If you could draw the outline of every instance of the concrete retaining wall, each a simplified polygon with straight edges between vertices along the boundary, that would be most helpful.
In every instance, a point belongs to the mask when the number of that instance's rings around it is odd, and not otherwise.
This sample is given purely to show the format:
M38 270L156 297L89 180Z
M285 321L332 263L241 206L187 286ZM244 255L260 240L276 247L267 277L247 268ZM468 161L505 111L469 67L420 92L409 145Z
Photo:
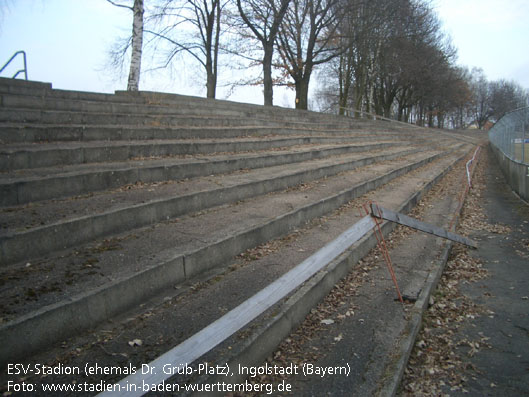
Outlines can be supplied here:
M491 143L489 146L494 154L508 183L515 192L526 201L529 201L529 167L522 163L511 160L498 148Z

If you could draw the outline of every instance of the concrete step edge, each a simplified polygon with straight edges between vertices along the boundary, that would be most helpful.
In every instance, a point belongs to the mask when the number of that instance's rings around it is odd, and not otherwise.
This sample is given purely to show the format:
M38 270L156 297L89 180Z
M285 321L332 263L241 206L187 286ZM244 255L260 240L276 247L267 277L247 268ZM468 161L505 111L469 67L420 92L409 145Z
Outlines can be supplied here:
M145 105L182 106L190 105L195 107L199 105L205 108L213 107L221 109L254 111L272 114L282 113L287 114L302 114L304 118L319 115L329 118L344 117L332 114L320 113L309 111L304 111L276 106L270 107L254 104L242 103L219 99L213 99L169 93L142 91L137 92L119 91L112 93L100 93L54 89L50 83L4 79L0 79L0 94L14 95L45 100L85 101L101 102L105 104Z
M401 146L405 143L381 143L361 146L349 145L333 148L317 148L301 152L293 152L220 159L210 159L206 162L202 161L173 162L169 159L162 164L151 165L147 163L140 166L133 163L120 168L112 167L104 167L96 165L89 171L68 172L61 167L61 174L42 177L35 177L17 178L13 181L5 182L0 181L0 206L14 206L39 201L73 196L115 188L140 181L146 183L183 179L231 172L241 169L253 169L295 163L350 153Z
M149 225L170 218L239 200L256 196L279 190L305 182L359 167L379 161L386 161L403 155L400 153L388 156L374 156L355 161L322 167L286 175L279 178L273 178L246 183L227 188L221 188L168 199L162 199L114 210L104 213L90 216L86 216L39 227L18 233L9 234L0 238L0 263L8 264L76 245L98 238Z
M252 140L237 140L221 141L209 140L203 143L199 140L185 141L151 141L135 142L131 141L117 142L102 142L98 145L91 145L86 142L72 145L65 144L15 145L4 145L0 150L0 169L4 172L59 166L65 166L92 163L109 163L127 161L135 158L166 157L182 155L210 154L228 152L256 151L281 148L286 148L298 145L315 144L352 144L353 142L369 140L364 137L318 137L281 137L269 139L256 138ZM403 142L410 142L400 139L396 144Z
M0 336L4 342L0 347L0 366L4 366L8 362L31 354L46 346L96 324L126 310L134 305L159 291L192 277L213 267L246 249L277 237L315 217L323 215L337 208L343 204L398 177L436 160L447 153L437 154L371 179L327 198L287 213L256 228L251 228L195 251L182 255L177 254L163 263L124 279L69 299L65 302L54 304L23 316L0 327Z
M377 245L377 240L373 232L370 232L325 268L313 277L289 297L274 308L275 315L266 317L266 314L252 323L253 332L245 337L244 340L232 346L229 354L222 357L222 365L228 364L232 368L236 368L238 364L248 367L256 367L262 364L277 348L284 339L301 324L312 308L328 295L337 282L348 274L358 261L366 255ZM411 196L398 208L396 212L408 213L432 187L442 179L453 167L458 162L465 158L465 154L443 170L432 180L419 191ZM390 377L382 387L383 392L380 396L393 396L400 378L397 373L395 377ZM193 382L213 384L220 380L218 376L212 375L204 375ZM381 227L383 233L386 238L396 226L394 223L385 221ZM234 376L229 378L229 383L239 383L245 381L244 377L234 373ZM444 256L439 260L441 264L445 262L448 256L445 248ZM415 327L420 326L420 320L414 319L412 322ZM411 345L413 347L414 334L410 334ZM400 370L404 370L402 361ZM221 381L226 381L225 376ZM421 303L425 298L421 297Z
M163 103L157 104L144 103L116 102L108 103L104 101L90 100L69 100L38 96L28 96L4 93L0 93L0 108L13 113L19 113L37 114L57 112L67 114L91 114L112 115L127 114L157 116L172 116L215 117L250 118L255 117L270 118L280 121L308 121L313 122L324 121L345 124L358 123L363 121L332 114L316 113L307 114L299 111L292 112L292 109L275 108L269 109L264 107L248 109L242 104L227 107L214 103L198 106L192 103L186 102L179 103L178 106Z
M73 124L84 125L102 125L106 124L129 125L144 125L148 126L165 125L212 126L218 125L235 126L247 124L249 119L258 125L287 126L291 127L312 125L331 126L346 128L350 128L352 123L339 120L323 120L316 118L310 120L293 117L287 118L267 117L258 113L247 115L233 115L218 113L193 114L193 112L168 114L160 113L103 113L76 111L66 111L31 109L16 109L0 108L0 123L27 123L47 125Z
M4 144L15 143L39 142L104 141L150 140L173 139L197 139L232 138L248 136L289 135L318 135L324 134L339 136L354 136L359 134L368 135L392 135L405 134L430 138L435 138L433 132L397 131L386 128L378 129L372 126L365 129L314 129L276 128L261 126L223 127L152 127L108 126L58 125L54 126L28 125L16 125L0 126L0 142Z

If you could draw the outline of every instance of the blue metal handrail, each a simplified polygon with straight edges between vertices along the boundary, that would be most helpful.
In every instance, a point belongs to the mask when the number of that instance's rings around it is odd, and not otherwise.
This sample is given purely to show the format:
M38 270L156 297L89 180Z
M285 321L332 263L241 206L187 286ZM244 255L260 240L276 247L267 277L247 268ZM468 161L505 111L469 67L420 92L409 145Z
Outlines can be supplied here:
M26 55L25 51L20 50L14 53L12 56L0 70L0 75L4 70L19 54L23 54L23 58L24 68L20 70L18 70L12 78L15 79L20 73L24 72L25 80L28 80L27 73L27 66Z

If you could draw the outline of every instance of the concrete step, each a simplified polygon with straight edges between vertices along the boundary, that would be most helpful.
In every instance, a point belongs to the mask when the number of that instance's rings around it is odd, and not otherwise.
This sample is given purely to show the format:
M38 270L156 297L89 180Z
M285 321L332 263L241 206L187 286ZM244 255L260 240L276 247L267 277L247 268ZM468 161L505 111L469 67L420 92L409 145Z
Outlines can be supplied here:
M51 83L40 82L32 81L27 81L23 80L0 77L0 93L14 94L34 96L43 96L50 92L52 88Z
M150 104L147 102L138 103L128 101L124 102L113 100L109 98L95 99L75 99L52 96L37 96L31 95L9 94L0 94L0 102L3 108L15 110L19 112L27 111L31 114L37 111L54 111L88 113L125 114L147 115L168 114L177 115L200 116L212 115L231 117L250 117L253 113L244 111L237 107L223 109L210 104L206 107L202 106L197 106L188 102L184 102L179 106L164 104Z
M86 164L71 166L62 165L57 167L22 171L6 174L0 174L0 206L12 206L40 201L84 194L115 188L126 185L181 180L189 178L232 172L242 169L260 168L293 163L338 155L404 146L405 142L396 143L380 141L370 144L348 144L344 142L338 145L300 145L295 148L284 147L271 151L263 151L244 154L233 154L200 156L196 155L192 158L188 155L159 159L142 159L100 164Z
M255 382L259 387L283 384L291 385L290 395L325 395L330 390L332 395L350 395L351 389L358 396L391 396L395 393L417 330L421 328L421 315L428 307L429 296L434 291L450 252L451 242L402 227L389 234L395 225L389 222L382 226L401 293L418 294L416 303L406 302L403 306L396 298L397 294L385 262L377 247L369 251L377 242L370 233L305 283L293 293L220 345L198 359L192 367L196 368L198 363L229 366L233 377L206 374L202 376L182 377L174 376L167 380L166 384L185 383L212 384L216 381L234 383ZM459 183L465 176L465 161L461 161L431 179L431 184L404 198L402 194L410 186L397 186L393 182L368 197L401 213L409 212L415 204L419 204L412 216L446 229L458 217L460 208L458 199L465 187ZM313 236L294 236L284 245L270 244L272 251L246 264L249 278L252 271L262 271L265 278L268 265L314 244L317 239L319 248L328 242L319 236L318 229L324 227L335 235L359 219L355 212L365 202L356 199L336 214L321 221L311 231ZM168 312L180 309L174 300L162 309L149 311L148 323L130 320L126 326L128 334L122 335L124 339L133 335L142 338L147 332L158 336L158 341L167 340L169 334L157 333L156 321L163 317L167 324L175 324L180 319L189 318L195 306L191 303L173 317ZM223 279L217 278L214 287L205 284L197 299L189 298L197 304L203 303L215 293L217 306L226 309L217 311L215 320L261 287L251 284L249 289L241 292L245 297L230 297L225 293L223 301L218 298L222 289L233 290L234 279L245 280L243 275L224 274ZM297 367L297 375L254 377L241 375L239 365L252 368ZM304 363L310 363L315 368L336 369L334 373L308 375L301 370ZM112 333L116 338L110 337L104 348L114 351L123 341L118 333ZM171 341L158 349L158 356L182 342L190 333L180 339ZM425 201L417 202L437 180ZM107 336L111 330L125 329L108 325L104 327ZM84 355L80 362L90 356L93 360L99 353ZM208 325L205 321L195 328L195 332ZM347 374L337 372L341 366L346 366ZM322 324L322 319L333 320L333 324ZM148 330L144 335L139 328L140 324ZM157 361L175 362L170 359ZM143 357L146 361L155 359Z
M2 195L10 206L0 209L0 367L13 360L24 360L40 350L108 320L116 320L151 301L159 303L185 289L187 284L222 272L241 276L229 291L211 291L213 298L200 309L186 312L190 323L169 325L177 341L201 322L189 314L201 311L198 317L209 321L226 293L241 296L258 288L260 283L286 270L282 263L291 265L296 256L289 252L274 264L242 275L232 263L233 256L304 227L310 220L327 215L356 197L383 192L383 203L409 203L468 150L469 145L461 137L384 121L355 120L310 112L147 92L106 94L53 90L49 84L0 80L0 156L3 186ZM331 236L335 230L320 229L314 241ZM106 362L111 364L117 356L110 354ZM81 355L82 348L65 360ZM152 155L173 157L149 159Z
M15 265L2 268L2 279L11 283L9 290L2 289L5 321L0 330L0 334L4 343L0 350L0 363L27 356L34 352L106 319L111 318L167 288L175 292L174 285L182 282L215 267L225 268L232 263L231 258L246 249L287 234L303 225L310 219L327 214L353 199L369 192L379 201L391 208L384 200L400 201L404 197L414 197L438 175L451 166L465 148L459 147L454 151L419 153L319 180L313 184L303 185L277 193L266 195L201 213L161 223L156 227L150 227L119 235L113 238L44 257L28 265L25 261ZM271 266L259 270L260 277L251 276L253 283L246 279L244 289L231 289L239 298L257 291L259 284L277 276L289 268ZM190 319L191 312L184 309L187 324L179 333L178 340L201 328L201 323ZM327 228L325 233L318 232L319 236L330 238L339 231ZM382 196L375 192L387 185ZM40 275L48 273L48 278L44 281ZM220 302L215 300L214 313ZM299 252L290 259L299 257ZM393 180L397 183L385 185ZM83 293L78 292L82 284Z
M435 136L432 131L418 131L413 128L406 130L394 131L384 124L366 125L362 128L356 129L349 128L341 129L302 128L266 127L262 126L246 125L235 127L185 127L135 126L102 125L98 126L88 125L47 125L25 124L10 124L0 124L0 140L3 144L40 142L97 141L149 140L172 139L212 139L257 136L283 135L292 136L304 135L308 136L325 134L331 136L353 136L358 134L369 135L395 135L400 133L404 135L409 134L430 138Z
M227 103L223 105L223 101L209 101L203 98L188 99L188 97L175 103L169 103L148 100L119 102L115 100L106 100L74 99L51 96L41 96L10 94L0 94L0 108L19 114L18 119L26 117L30 120L37 119L48 113L58 112L64 114L63 119L68 120L71 113L90 114L113 114L118 115L123 114L147 116L169 115L178 116L241 118L245 119L254 118L263 118L287 122L313 122L320 123L325 121L347 125L351 124L354 120L328 115L324 115L308 112L298 112L288 109L274 107L269 109L255 106L237 103ZM126 99L130 97L113 96L114 99ZM4 115L5 120L14 120L6 117L10 115Z
M10 82L5 79L0 84L0 108L24 110L36 109L40 111L45 110L56 111L114 113L153 115L172 114L190 115L211 117L216 114L221 117L252 118L259 118L264 117L269 120L289 122L301 122L320 123L327 121L348 127L359 129L368 124L377 128L389 128L393 130L400 130L408 127L394 123L361 119L359 120L327 114L276 107L266 107L229 101L150 92L119 92L115 94L104 94L59 90L52 90L49 84L30 82L26 84L18 82L14 87L9 86ZM66 121L70 117L65 116Z
M13 82L8 79L0 79L0 107L48 110L56 110L84 112L90 111L101 112L157 114L157 113L192 114L200 114L205 115L213 113L243 117L253 117L257 116L278 117L285 121L289 118L320 122L326 120L350 122L350 119L307 111L302 111L278 107L267 107L230 101L152 92L132 92L120 91L115 94L103 94L87 92L59 90L51 90L51 84L34 82Z
M349 128L349 124L337 121L331 122L321 122L317 123L303 120L299 118L290 120L267 118L257 116L251 117L250 123L247 116L227 116L223 114L212 114L196 115L184 114L157 114L147 113L143 114L129 113L104 113L69 111L44 110L36 109L18 109L0 108L0 123L25 123L62 125L66 124L83 125L155 126L153 127L167 126L210 127L214 126L237 127L251 125L269 127L311 127L315 129Z
M171 140L109 141L65 142L4 144L0 149L0 172L6 172L56 166L60 165L64 166L91 163L114 162L125 161L135 159L148 159L165 157L232 152L259 151L292 147L301 145L367 143L375 141L394 140L399 137L398 143L407 142L403 139L407 137L417 142L417 137L409 134L399 136L394 133L372 137L365 135L353 135L344 137L320 136L300 136L286 137L274 136L250 138L241 137L237 138L201 139L185 140L181 139Z
M135 116L145 116L149 119L162 116L189 116L209 118L219 117L244 119L255 118L287 122L307 122L316 123L329 122L347 125L354 123L353 119L317 113L276 107L264 108L260 106L244 104L233 102L170 95L161 100L159 95L155 94L144 96L140 94L132 96L127 94L117 95L82 93L54 90L45 95L31 95L0 93L0 108L9 112L0 112L0 120L7 121L19 121L23 120L49 122L50 119L59 122L63 121L90 120L90 115L113 115L117 117L125 114Z
M96 196L92 193L87 197L81 197L53 202L44 201L40 204L7 208L1 212L0 250L0 263L11 263L41 255L102 237L132 229L149 225L186 214L283 189L370 164L396 158L411 153L419 152L419 148L389 148L379 153L355 153L313 160L241 171L216 177L196 178L186 181L169 183L118 192L110 191Z

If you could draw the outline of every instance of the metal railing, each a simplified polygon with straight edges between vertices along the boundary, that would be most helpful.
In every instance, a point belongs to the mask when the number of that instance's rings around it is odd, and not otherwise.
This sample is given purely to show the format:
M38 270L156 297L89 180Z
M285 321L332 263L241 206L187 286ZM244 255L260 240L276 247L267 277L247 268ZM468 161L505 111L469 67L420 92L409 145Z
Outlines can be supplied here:
M529 165L529 107L525 107L510 112L504 115L489 131L489 138L490 142L502 151L505 156L514 161L522 164Z
M344 110L344 116L352 118L358 117L373 120L381 120L390 122L395 123L399 123L403 125L421 128L425 128L416 124L385 117L374 113L367 112L363 110L360 110L349 107L339 107L340 110Z
M27 71L27 64L26 55L25 51L20 50L14 53L11 57L4 65L0 70L0 75L9 64L19 55L23 55L23 62L24 66L23 69L18 70L13 76L12 78L15 79L20 73L24 73L25 80L28 80Z

